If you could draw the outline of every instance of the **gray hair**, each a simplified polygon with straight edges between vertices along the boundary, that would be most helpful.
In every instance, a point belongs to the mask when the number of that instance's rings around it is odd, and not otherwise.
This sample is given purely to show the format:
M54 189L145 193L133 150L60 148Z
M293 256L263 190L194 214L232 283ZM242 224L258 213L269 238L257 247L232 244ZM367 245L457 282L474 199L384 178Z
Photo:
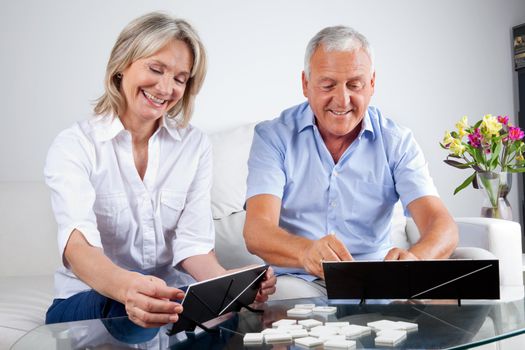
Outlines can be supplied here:
M359 49L363 49L369 57L371 62L371 72L374 72L374 58L373 51L366 37L354 29L350 27L340 25L340 26L327 27L318 32L309 42L306 49L304 61L304 71L307 78L310 79L310 62L313 55L322 44L325 51L353 51Z
M134 62L139 59L151 56L161 49L171 40L180 40L186 43L193 56L193 64L183 97L167 112L169 117L175 118L182 112L182 117L179 125L183 127L187 125L192 116L195 98L203 83L206 73L207 62L205 49L197 33L187 21L159 12L153 12L144 15L130 22L121 32L112 50L107 66L104 84L105 92L96 102L94 109L96 115L108 114L116 116L124 112L126 108L126 101L120 89L121 77L121 72Z

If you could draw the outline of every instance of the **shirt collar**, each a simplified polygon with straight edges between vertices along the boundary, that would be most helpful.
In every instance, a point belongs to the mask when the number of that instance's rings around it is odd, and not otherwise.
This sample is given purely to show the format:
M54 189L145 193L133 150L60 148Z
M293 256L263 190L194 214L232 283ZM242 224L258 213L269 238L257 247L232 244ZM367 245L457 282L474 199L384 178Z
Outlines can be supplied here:
M97 116L90 120L90 123L93 129L94 139L100 142L111 140L125 129L119 117L106 115L102 116ZM160 119L158 131L162 128L166 129L167 133L175 140L180 141L181 137L178 128L178 120L164 116Z
M371 121L371 120L368 109L367 110L365 113L365 115L362 122L362 127L360 132L358 136L358 138L361 138L364 133L366 132L371 134L373 140L374 138L375 140L375 135Z
M298 123L298 133L302 132L302 131L308 127L311 127L315 125L315 117L313 112L308 102L306 105L303 115L305 116L303 118L299 118Z
M89 121L92 129L93 136L95 140L100 142L107 141L115 137L125 129L119 118L109 115L104 115L102 116L96 116Z
M160 123L159 124L159 129L164 128L173 139L177 141L181 141L181 136L179 130L179 117L167 117L165 114L161 119Z

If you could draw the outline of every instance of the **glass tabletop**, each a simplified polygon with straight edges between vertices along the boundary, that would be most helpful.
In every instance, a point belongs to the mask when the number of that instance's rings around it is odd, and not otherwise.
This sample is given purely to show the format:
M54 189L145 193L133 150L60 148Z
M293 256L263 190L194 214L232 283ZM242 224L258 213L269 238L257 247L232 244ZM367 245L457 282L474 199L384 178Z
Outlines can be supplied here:
M98 349L118 348L161 349L303 349L292 342L275 344L243 345L244 334L258 332L271 327L273 322L287 317L285 312L295 305L309 303L336 306L337 312L329 315L315 314L307 317L323 321L343 321L358 325L365 325L369 322L380 320L404 321L418 324L418 331L410 332L404 341L394 347L396 349L464 349L477 346L525 333L525 303L523 299L511 302L487 301L464 301L460 307L455 301L423 301L419 302L387 301L369 301L363 305L359 305L358 301L338 301L316 298L275 301L255 306L264 313L254 313L245 309L237 313L231 313L204 324L214 329L215 333L208 333L199 328L193 333L182 332L175 335L169 336L170 325L154 329L145 329L135 325L125 317L108 319L72 322L41 326L29 332L14 345L12 349L79 349L83 348ZM357 349L376 349L385 347L375 346L374 339L376 335L372 333L355 339Z

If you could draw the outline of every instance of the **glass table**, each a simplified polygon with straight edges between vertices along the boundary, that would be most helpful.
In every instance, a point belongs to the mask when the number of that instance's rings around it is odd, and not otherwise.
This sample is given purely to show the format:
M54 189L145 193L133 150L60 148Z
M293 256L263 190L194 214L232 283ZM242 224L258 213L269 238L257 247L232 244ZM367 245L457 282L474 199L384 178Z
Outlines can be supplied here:
M394 347L396 349L466 349L511 337L525 333L525 303L523 299L511 302L485 301L464 301L460 307L455 301L420 301L416 302L396 301L370 301L360 306L357 301L338 301L316 298L275 301L255 306L264 313L254 313L244 309L240 312L227 314L204 325L214 328L216 333L209 333L199 329L192 333L182 332L168 337L170 325L155 329L146 329L136 326L125 317L109 319L72 322L41 326L29 332L14 345L13 349L114 349L127 349L132 348L151 349L305 349L290 343L254 345L244 346L243 341L244 333L257 332L272 326L272 322L285 318L287 310L300 303L313 303L317 305L331 305L337 307L337 313L329 315L314 314L308 317L324 321L347 321L352 324L365 325L369 322L384 319L395 321L405 321L418 323L418 331L409 333L406 340ZM355 339L357 349L377 349L374 343L375 333Z

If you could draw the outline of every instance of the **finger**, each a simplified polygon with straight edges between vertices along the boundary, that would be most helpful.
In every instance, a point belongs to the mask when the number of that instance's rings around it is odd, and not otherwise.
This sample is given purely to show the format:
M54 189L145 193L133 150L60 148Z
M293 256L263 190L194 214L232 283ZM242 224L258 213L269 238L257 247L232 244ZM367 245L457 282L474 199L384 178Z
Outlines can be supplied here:
M329 235L328 245L337 258L337 261L349 261L353 260L351 255L342 241L341 241L334 235Z
M137 307L147 312L157 313L174 314L181 313L183 309L179 303L175 302L165 299L160 299L142 294L138 294L132 299L125 303L132 307Z
M143 310L137 307L132 307L128 312L128 317L134 322L144 327L148 327L149 328L162 326L169 323L177 322L179 318L177 314L151 313Z
M154 295L152 295L159 298L176 299L180 299L184 298L185 293L179 289L171 287L160 287L158 288L157 288Z
M412 253L409 251L402 250L399 255L398 260L419 260L417 256L416 256Z
M387 254L384 259L385 261L388 260L398 260L399 258L400 249L398 248L392 248Z
M155 276L149 275L140 275L140 277L134 281L135 287L138 292L142 294L161 299L178 299L184 297L184 292L176 288L171 287L167 286L165 281Z

